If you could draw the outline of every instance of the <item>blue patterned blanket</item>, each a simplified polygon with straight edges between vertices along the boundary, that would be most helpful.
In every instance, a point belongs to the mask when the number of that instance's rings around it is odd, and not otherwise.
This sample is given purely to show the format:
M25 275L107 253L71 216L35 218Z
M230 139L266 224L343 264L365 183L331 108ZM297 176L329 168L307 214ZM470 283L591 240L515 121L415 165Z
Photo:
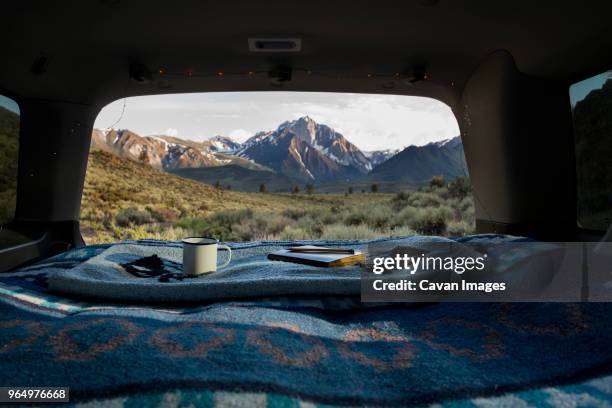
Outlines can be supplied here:
M612 325L609 318L612 308L607 304L448 304L393 305L361 304L357 297L277 297L187 305L179 307L112 304L53 295L47 289L47 272L54 268L72 269L105 250L109 246L93 246L69 252L10 274L0 275L0 384L7 386L70 386L72 402L95 401L118 405L206 406L245 402L270 406L294 406L303 402L338 405L391 405L501 403L512 405L609 405L612 400ZM465 239L501 239L481 236Z
M348 267L324 268L293 263L269 261L267 254L296 243L305 244L313 243L330 247L346 247L366 252L368 246L385 244L390 247L407 246L424 249L431 246L452 244L457 250L473 256L480 255L467 246L443 237L412 236L401 238L390 238L367 241L274 241L231 244L233 254L229 265L214 273L201 276L187 276L182 273L182 246L181 242L137 241L124 241L113 246L69 269L62 267L57 268L47 267L48 286L52 291L92 298L128 302L204 302L251 297L313 295L319 296L332 295L346 295L359 296L361 291L361 267L357 265Z

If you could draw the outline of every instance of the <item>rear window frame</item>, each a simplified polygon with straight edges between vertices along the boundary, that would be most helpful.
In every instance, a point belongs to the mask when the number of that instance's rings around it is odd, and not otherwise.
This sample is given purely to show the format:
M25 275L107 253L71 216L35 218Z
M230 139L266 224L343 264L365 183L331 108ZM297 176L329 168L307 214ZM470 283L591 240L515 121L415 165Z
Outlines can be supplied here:
M20 152L22 125L22 105L19 97L10 92L6 92L0 88L0 97L2 97L9 100L15 104L17 109L18 122L16 136L17 145L14 157L15 158L14 191L14 203L12 211L12 216L5 219L1 217L1 212L0 215L0 230L5 226L10 224L15 221L17 215L18 199L19 173ZM12 110L8 109L6 110L10 111Z
M602 70L592 71L587 75L571 78L568 82L567 86L570 111L572 138L574 142L574 154L576 178L576 225L582 230L597 233L604 232L612 226L612 205L605 210L610 213L609 217L602 220L604 224L598 225L584 221L584 214L581 214L581 189L578 150L578 145L576 137L576 124L574 114L574 109L577 103L581 102L586 96L572 105L572 87L601 75L607 75L607 81L612 81L612 68ZM603 83L601 88L592 88L589 93L594 90L603 88ZM612 143L612 133L610 135L610 143Z

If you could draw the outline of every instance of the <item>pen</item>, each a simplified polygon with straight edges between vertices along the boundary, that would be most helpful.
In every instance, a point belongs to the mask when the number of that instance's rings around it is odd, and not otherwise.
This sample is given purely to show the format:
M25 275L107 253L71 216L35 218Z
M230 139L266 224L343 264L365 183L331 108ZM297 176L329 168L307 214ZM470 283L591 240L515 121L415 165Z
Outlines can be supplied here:
M306 248L296 247L288 248L290 252L301 253L318 253L341 254L353 254L356 252L352 249L347 249L325 248Z

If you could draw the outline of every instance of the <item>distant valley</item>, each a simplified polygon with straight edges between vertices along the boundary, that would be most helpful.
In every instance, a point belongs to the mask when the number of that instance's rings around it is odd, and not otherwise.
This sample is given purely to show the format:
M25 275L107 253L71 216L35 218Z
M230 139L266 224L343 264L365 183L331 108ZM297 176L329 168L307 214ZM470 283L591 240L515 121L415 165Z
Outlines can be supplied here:
M402 150L362 151L345 137L327 125L317 123L307 116L295 120L284 122L276 130L259 132L243 143L239 143L228 137L216 136L202 142L193 141L165 135L139 135L131 130L97 129L93 130L91 146L92 150L101 150L123 158L147 164L155 168L187 178L239 191L258 191L263 187L270 192L285 192L311 185L319 191L335 192L344 191L350 186L356 189L365 189L377 182L386 192L427 183L434 175L442 175L448 180L467 175L462 143L459 137L422 146L410 146Z

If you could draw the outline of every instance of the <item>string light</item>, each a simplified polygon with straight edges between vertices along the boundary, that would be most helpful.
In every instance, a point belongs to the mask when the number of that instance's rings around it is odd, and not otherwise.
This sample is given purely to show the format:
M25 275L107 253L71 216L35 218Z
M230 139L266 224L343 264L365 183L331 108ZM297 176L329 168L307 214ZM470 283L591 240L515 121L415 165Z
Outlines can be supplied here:
M269 70L264 70L254 71L254 70L234 72L218 71L210 72L200 72L196 73L194 68L190 68L181 73L167 71L166 68L159 68L159 74L168 77L182 77L186 76L196 78L222 77L229 76L248 76L253 77L259 74L269 74ZM310 69L302 68L293 68L292 72L301 72L308 76L314 76L338 80L349 79L355 79L364 78L360 74L356 73L350 74L344 74L320 72L316 72ZM403 80L407 77L400 72L390 71L392 72L368 72L366 75L368 79L373 79L382 80L386 79L395 80ZM427 80L431 79L430 74L424 73L419 80ZM450 86L456 86L453 81ZM418 78L413 82L418 82Z

